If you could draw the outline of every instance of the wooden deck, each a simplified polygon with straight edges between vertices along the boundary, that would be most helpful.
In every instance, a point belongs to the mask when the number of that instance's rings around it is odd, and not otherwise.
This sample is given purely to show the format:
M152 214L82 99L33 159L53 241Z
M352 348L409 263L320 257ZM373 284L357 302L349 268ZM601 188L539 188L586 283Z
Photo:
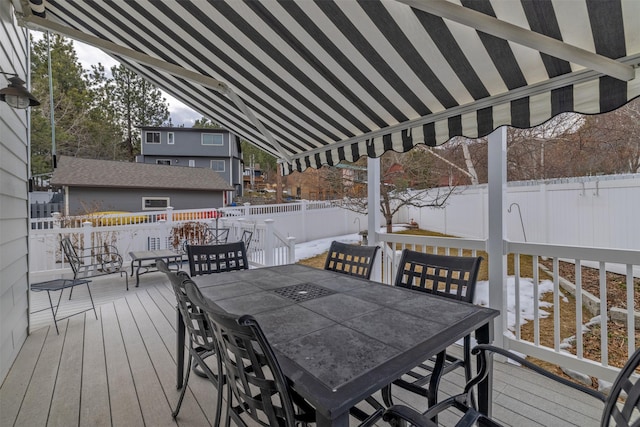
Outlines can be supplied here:
M171 412L179 395L175 380L176 365L175 348L175 300L169 284L162 273L152 273L141 277L140 287L125 291L124 280L115 275L95 280L91 287L96 303L98 318L90 311L59 322L60 334L57 335L49 313L45 311L32 316L32 331L0 389L0 426L160 426L165 425L198 426L212 425L216 389L204 379L192 375L182 409L176 422L172 419ZM598 426L602 405L592 399L557 385L526 370L509 364L495 363L493 415L509 426ZM77 288L72 301L64 300L60 310L75 310L86 307L88 297ZM460 375L451 374L440 384L443 395L459 390L463 380ZM33 310L48 306L45 292L31 295ZM452 417L445 414L439 420L444 425L454 425ZM405 403L419 405L418 401L400 394Z

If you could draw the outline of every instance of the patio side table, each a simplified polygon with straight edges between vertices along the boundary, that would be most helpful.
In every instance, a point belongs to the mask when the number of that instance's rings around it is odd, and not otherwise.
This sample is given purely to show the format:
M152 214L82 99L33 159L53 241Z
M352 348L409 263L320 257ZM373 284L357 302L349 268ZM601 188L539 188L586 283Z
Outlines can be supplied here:
M59 330L57 325L57 321L65 319L72 316L93 310L97 321L97 314L90 290L89 284L92 280L80 279L55 279L53 280L31 284L31 290L35 292L47 291L48 299L49 297L50 306L57 334L59 334ZM82 285L86 283L92 307L60 318L56 318L64 288L72 288L79 285ZM54 307L51 296L51 291L60 291L59 299ZM36 310L34 313L43 311L48 309Z

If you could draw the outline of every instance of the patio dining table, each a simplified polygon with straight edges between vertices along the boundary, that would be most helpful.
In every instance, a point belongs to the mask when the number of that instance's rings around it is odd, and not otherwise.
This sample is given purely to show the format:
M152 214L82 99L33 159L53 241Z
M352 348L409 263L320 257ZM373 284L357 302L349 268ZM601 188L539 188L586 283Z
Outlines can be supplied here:
M495 310L332 272L296 264L193 277L205 297L232 313L253 315L257 319L274 350L282 369L296 391L315 407L317 426L348 426L350 408L422 362L474 331L480 343L492 342L493 320L500 313ZM479 410L490 415L491 409L492 378L490 374L478 387ZM184 325L178 316L178 385L181 386L184 361Z

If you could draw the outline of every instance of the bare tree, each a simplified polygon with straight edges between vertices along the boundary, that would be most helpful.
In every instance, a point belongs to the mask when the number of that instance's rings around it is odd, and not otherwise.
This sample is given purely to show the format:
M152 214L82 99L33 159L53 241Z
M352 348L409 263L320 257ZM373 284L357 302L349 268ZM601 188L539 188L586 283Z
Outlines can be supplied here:
M433 174L431 168L434 157L422 150L413 150L403 154L388 152L381 157L381 183L380 190L381 194L380 209L385 219L387 233L392 231L393 217L404 207L410 206L418 208L431 207L443 207L449 197L454 191L456 187L447 185L439 187L438 176ZM365 214L369 211L365 173L363 166L365 160L359 160L353 168L345 167L340 175L333 177L331 184L334 188L339 186L343 191L342 207L355 212Z

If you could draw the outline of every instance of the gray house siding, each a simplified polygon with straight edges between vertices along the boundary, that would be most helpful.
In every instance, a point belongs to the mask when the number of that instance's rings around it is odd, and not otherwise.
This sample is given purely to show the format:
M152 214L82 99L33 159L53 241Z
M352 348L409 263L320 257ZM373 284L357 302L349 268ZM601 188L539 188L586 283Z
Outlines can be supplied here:
M242 159L238 147L238 137L225 130L217 129L171 128L151 127L141 129L142 140L140 161L145 163L156 164L160 161L169 162L171 166L188 166L208 168L212 168L212 161L224 161L224 170L217 170L224 180L236 189L235 192L237 196L242 196ZM222 135L222 145L202 145L202 134ZM159 133L159 143L147 143L146 133L155 132ZM173 133L173 144L169 144L169 133Z
M0 101L0 275L0 382L4 380L9 370L28 334L28 287L28 169L28 140L29 110L17 110ZM0 0L0 67L2 71L15 73L24 80L29 80L28 52L28 31L18 26L14 19L14 11L9 0ZM4 88L8 83L6 76L0 75L0 86Z
M175 209L197 209L223 206L223 192L210 192L183 190L132 189L87 187L65 189L68 200L69 215L79 215L97 211L123 211L138 212L143 211L142 204L143 197L170 198L169 203Z

